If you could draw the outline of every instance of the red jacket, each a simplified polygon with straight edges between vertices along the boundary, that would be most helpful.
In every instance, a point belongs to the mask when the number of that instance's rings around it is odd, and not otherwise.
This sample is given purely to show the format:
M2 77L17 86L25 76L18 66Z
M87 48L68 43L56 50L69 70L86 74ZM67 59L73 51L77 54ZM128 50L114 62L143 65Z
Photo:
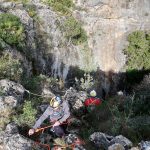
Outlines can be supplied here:
M90 97L92 98L87 98L84 102L84 104L85 106L94 105L98 106L99 105L103 102L98 98Z

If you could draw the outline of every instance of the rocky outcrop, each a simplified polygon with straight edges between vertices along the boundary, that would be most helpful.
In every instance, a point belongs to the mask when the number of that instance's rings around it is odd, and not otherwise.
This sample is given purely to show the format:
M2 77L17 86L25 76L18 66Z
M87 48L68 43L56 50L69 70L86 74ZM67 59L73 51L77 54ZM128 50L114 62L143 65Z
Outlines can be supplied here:
M82 91L77 92L77 90L75 90L75 89L71 87L71 88L67 90L63 98L68 101L68 102L70 105L72 113L77 115L78 116L82 116L80 115L84 114L84 109L85 109L84 105L83 101L84 102L87 97L87 96L86 92L82 92Z
M150 141L142 141L138 144L140 145L140 149L143 150L150 150Z
M52 8L44 4L38 0L31 0L26 6L20 3L10 2L0 2L0 9L2 13L5 12L11 13L19 17L22 23L24 24L26 32L26 47L24 51L25 55L17 52L16 50L13 51L14 55L18 56L22 61L28 70L28 74L33 73L43 73L64 79L66 79L68 74L73 72L82 70L87 71L96 71L98 68L106 74L103 78L101 85L104 89L111 90L110 84L109 77L114 78L114 77L106 73L110 71L117 73L121 71L125 63L125 57L122 51L128 43L126 38L128 34L136 30L148 30L150 26L150 14L149 16L150 8L150 4L149 0L140 1L140 0L125 1L111 0L99 0L89 1L91 0L84 1L78 0L74 0L75 5L77 6L73 12L73 16L83 24L83 26L87 33L88 37L88 44L85 46L75 46L65 38L65 33L63 28L66 17L58 15L57 13L52 10ZM35 12L35 14L33 17L30 13ZM117 82L116 80L113 82Z
M37 146L39 145L34 145L36 144L32 141L24 137L18 133L18 129L16 125L13 123L9 124L8 124L5 131L1 132L0 135L0 149L7 150L32 150L33 148L33 147L38 150L42 150L42 147Z
M106 72L112 70L116 72L120 71L123 66L125 62L125 58L123 53L122 52L123 49L126 45L126 38L129 33L134 31L137 30L149 30L150 28L150 1L148 0L140 1L142 0L128 0L124 1L114 0L94 0L92 1L88 0L84 1L80 0L74 0L77 5L77 6L81 8L80 10L76 10L75 9L74 14L79 20L83 22L84 27L89 37L88 42L89 46L92 50L94 63L96 64L97 63L101 70Z
M25 90L23 86L19 84L12 81L10 81L6 79L2 80L0 80L0 90L2 94L2 95L7 96L12 96L16 98L18 102L18 103L22 103L23 99L23 97Z
M108 147L108 150L125 150L125 149L122 145L117 143L118 144L114 144Z
M98 147L103 148L107 150L109 148L110 150L114 149L114 150L118 147L120 147L122 150L131 148L132 146L132 142L128 139L125 137L121 135L115 137L111 136L108 135L100 132L96 132L94 133L90 136L90 140Z
M7 80L0 80L0 95L1 93L0 100L0 119L1 117L0 126L0 130L4 130L3 129L8 122L9 124L10 118L11 117L12 117L13 112L15 108L16 108L22 103L24 102L23 97L25 90L21 85L11 81Z

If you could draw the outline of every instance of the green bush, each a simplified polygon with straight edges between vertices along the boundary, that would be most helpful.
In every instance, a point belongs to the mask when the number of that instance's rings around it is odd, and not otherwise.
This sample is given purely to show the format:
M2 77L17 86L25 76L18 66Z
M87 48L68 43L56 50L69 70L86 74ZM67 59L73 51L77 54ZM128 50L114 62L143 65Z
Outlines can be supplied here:
M31 102L32 101L25 101L23 108L23 113L17 116L13 116L15 117L13 118L15 122L19 125L24 125L33 126L36 120L35 116L37 112L36 109L33 108Z
M18 48L22 48L25 44L25 39L24 28L20 20L17 16L10 14L6 13L2 13L1 15L0 13L0 37L3 41L12 46L14 46ZM1 46L3 44L1 43L0 43Z
M70 13L70 8L73 7L73 1L71 0L43 0L43 2L44 2L52 7L54 10L55 11L59 12L63 14L67 14Z
M87 37L86 33L82 28L80 23L76 20L74 19L76 18L70 17L65 21L64 26L65 34L66 38L74 44L77 45L87 41Z
M80 79L80 80L76 78L75 77L76 85L80 86L78 88L82 90L87 90L93 86L95 82L93 78L90 74L87 73L87 75L85 72L84 76L85 77Z
M41 95L41 88L45 87L47 86L51 88L52 86L56 84L56 80L55 78L51 78L41 74L40 75L31 77L29 78L24 77L22 81L22 85L28 90L32 92L40 93Z
M23 70L21 66L21 63L19 62L20 61L14 58L9 54L6 54L0 57L0 79L2 79L6 78L11 80L18 81L16 82L20 81L22 76Z
M33 18L37 15L36 10L36 6L31 4L24 4L24 6L30 17L34 17Z
M124 51L127 56L127 70L146 70L150 69L150 60L149 62L150 58L150 33L148 32L140 31L136 31L132 33L128 36L129 45L128 46Z

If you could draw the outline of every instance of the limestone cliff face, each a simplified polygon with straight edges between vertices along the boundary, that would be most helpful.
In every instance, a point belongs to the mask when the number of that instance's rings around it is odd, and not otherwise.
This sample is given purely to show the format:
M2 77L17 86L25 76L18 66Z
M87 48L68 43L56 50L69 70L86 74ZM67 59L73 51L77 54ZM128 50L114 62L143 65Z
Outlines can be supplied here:
M120 71L123 66L125 62L125 57L122 52L123 48L125 48L126 44L126 38L129 33L134 31L137 30L146 30L150 29L150 1L148 0L91 0L86 0L84 1L80 0L76 0L75 2L77 6L79 6L84 11L78 10L74 11L74 15L80 20L83 22L85 30L87 31L89 37L88 42L90 49L92 49L93 59L95 64L100 67L100 69L107 72L108 71L112 70L116 72Z
M27 68L30 68L30 71L34 70L39 73L45 73L49 75L56 76L66 79L67 76L70 69L75 67L85 71L94 71L98 68L103 71L106 72L112 71L116 73L122 70L126 60L124 55L122 51L127 44L127 35L132 32L136 30L146 30L150 29L150 0L74 0L76 7L73 12L73 16L82 23L83 27L87 33L88 39L87 45L77 46L74 45L69 41L65 38L65 34L63 29L64 23L66 16L62 16L55 12L48 6L44 4L39 0L31 0L31 5L34 6L37 18L32 18L24 5L20 3L14 2L4 2L4 0L0 0L0 13L4 13L6 12L11 13L19 17L24 25L26 30L26 37L27 46L25 54L31 58L27 59L24 55L17 52L13 49L10 50L21 59L25 60ZM108 80L104 80L103 86L109 85Z

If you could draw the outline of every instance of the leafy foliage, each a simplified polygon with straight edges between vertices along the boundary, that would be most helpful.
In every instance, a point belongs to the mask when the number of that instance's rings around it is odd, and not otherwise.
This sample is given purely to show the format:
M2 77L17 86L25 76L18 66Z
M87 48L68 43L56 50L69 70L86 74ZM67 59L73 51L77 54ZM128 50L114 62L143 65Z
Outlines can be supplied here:
M72 17L70 17L65 21L64 25L65 35L69 41L70 41L74 44L77 45L87 41L87 37L86 33L82 28L80 23Z
M25 77L22 81L22 85L27 89L32 92L39 93L41 94L41 89L45 87L47 87L52 88L54 84L55 87L57 83L55 82L57 82L55 78L49 77L42 74L41 74L37 76L31 76L33 77L27 78Z
M125 53L127 56L127 69L130 70L137 69L135 70L140 70L144 69L146 70L150 69L150 60L149 62L150 58L150 33L148 32L140 31L136 31L132 33L128 36L129 45L126 50L125 48Z
M17 46L15 47L21 48L23 47L25 43L24 44L25 39L24 28L20 20L17 16L10 14L6 13L2 13L1 15L0 13L0 37L3 41L12 46ZM0 43L1 46L3 44L1 43Z
M23 108L23 113L18 116L15 116L14 119L15 122L20 125L24 125L33 126L34 123L36 119L35 116L37 112L36 109L33 108L32 105L31 101L25 101Z
M70 13L70 8L73 7L73 1L71 0L44 0L42 1L50 5L54 10L63 14L67 14Z
M83 90L86 90L90 88L94 85L94 81L93 77L89 74L88 73L86 74L85 72L84 77L84 78L79 79L75 78L76 84L80 86L78 87Z
M36 6L31 4L24 4L24 6L29 15L29 16L34 18L36 15Z
M19 62L20 61L14 58L9 54L4 54L6 55L2 55L0 58L0 79L6 78L11 80L20 81L21 79L21 75L22 77L23 70L21 66L21 63Z

